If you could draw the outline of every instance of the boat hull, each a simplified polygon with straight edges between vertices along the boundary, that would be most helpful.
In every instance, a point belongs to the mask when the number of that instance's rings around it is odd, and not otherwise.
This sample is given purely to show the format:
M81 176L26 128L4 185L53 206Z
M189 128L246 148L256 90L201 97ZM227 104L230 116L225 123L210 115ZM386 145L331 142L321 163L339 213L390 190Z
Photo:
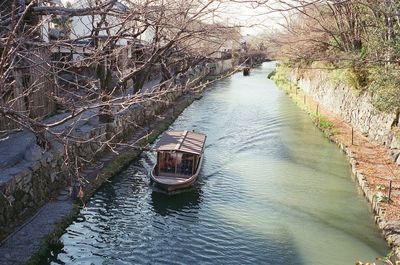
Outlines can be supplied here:
M193 184L198 178L202 164L203 160L203 154L200 158L200 161L196 171L193 175L187 178L171 177L159 176L155 175L155 170L157 166L157 163L153 168L153 169L151 173L151 178L154 183L160 188L164 190L169 192L188 188L193 185Z

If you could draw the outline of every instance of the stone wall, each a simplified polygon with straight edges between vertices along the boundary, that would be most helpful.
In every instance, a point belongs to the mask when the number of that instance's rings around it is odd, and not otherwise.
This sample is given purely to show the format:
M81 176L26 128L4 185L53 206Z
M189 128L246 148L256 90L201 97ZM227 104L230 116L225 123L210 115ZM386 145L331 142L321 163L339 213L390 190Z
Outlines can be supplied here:
M398 134L399 124L399 117L394 113L387 113L377 110L372 104L369 95L365 92L358 94L355 90L341 82L336 82L325 70L319 70L314 69L305 71L293 70L290 75L291 81L297 83L299 87L312 97L324 107L337 115L349 123L355 128L374 141L380 144L384 144L391 149L391 155L396 162L400 165L400 138Z
M235 67L236 63L237 62L233 59L228 59L224 60L219 60L213 63L210 63L206 66L209 67L212 75L216 75L217 76L225 73L231 70Z
M43 153L39 146L35 144L36 140L33 135L30 139L35 140L27 144L27 148L20 160L15 160L15 164L8 166L5 164L1 165L0 190L0 239L2 238L19 223L32 215L36 209L51 197L51 195L63 185L67 179L65 173L67 171L64 161L62 146L56 145L50 150ZM21 135L21 139L26 139L25 135Z
M67 164L66 145L70 156L80 157L91 163L101 156L106 147L103 143L112 138L113 142L123 142L131 137L136 130L147 125L166 109L173 107L175 102L187 92L183 85L193 86L209 74L210 70L206 67L199 66L189 70L185 73L175 77L171 84L178 85L176 89L161 94L160 98L156 101L150 100L134 104L125 109L114 109L115 115L110 123L100 123L97 111L93 110L87 111L74 119L56 128L60 132L69 132L80 141L65 145L60 143L52 135L46 135L51 142L49 150L43 150L38 145L34 134L26 131L13 134L1 142L0 149L0 241L17 226L33 215L35 211L53 196L56 196L61 187L71 186L76 179L75 173L67 169L73 169ZM226 60L216 63L221 71L227 71L233 68L233 60ZM63 113L45 120L50 123L65 117L69 113ZM152 89L161 89L158 85Z
M3 141L0 150L0 240L2 239L18 225L25 221L29 217L58 191L60 187L70 185L75 176L69 176L64 145L53 140L50 149L46 151L42 150L36 143L36 138L32 133L24 132L10 136L7 140ZM69 129L77 137L83 141L69 145L68 150L89 161L95 159L103 148L99 141L84 141L90 139L107 140L113 137L113 141L122 141L129 138L136 129L149 123L154 119L156 115L173 106L174 102L184 94L184 90L175 90L164 93L160 100L135 104L115 115L113 121L109 123L99 123L96 113L87 112L83 114L74 121L59 128L61 130ZM199 74L203 75L207 73L203 71ZM6 155L7 149L11 152Z

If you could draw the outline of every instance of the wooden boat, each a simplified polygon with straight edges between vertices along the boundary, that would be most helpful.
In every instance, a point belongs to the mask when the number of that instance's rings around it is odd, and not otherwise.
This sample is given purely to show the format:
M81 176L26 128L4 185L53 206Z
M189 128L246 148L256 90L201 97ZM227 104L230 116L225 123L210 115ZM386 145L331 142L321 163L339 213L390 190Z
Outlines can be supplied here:
M204 147L207 135L191 131L166 131L153 148L153 151L157 152L157 162L151 173L151 178L157 186L167 191L172 191L189 187L196 181L200 171L203 159Z
M246 66L247 67L243 67L243 75L246 76L250 75L250 67Z

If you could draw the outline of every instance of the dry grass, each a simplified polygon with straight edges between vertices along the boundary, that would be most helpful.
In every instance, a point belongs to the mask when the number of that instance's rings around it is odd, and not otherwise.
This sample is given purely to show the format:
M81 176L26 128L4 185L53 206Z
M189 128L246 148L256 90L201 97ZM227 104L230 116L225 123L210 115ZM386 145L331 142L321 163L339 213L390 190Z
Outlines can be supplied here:
M290 84L287 79L282 81L282 77L278 86L285 90L290 97L303 109L307 111L317 126L323 130L328 137L334 141L341 144L351 151L353 158L356 162L356 170L362 173L365 177L367 183L374 194L380 192L387 196L389 192L389 182L392 178L391 200L388 202L382 202L380 206L385 210L385 217L386 221L396 221L400 220L400 166L395 163L390 156L388 148L369 139L354 129L353 144L352 143L352 130L351 126L336 115L323 108L311 97L306 94L294 84ZM321 125L321 121L330 125L328 129Z
M331 131L328 135L333 141L340 143L350 150L356 163L356 169L364 175L371 191L375 193L379 192L388 195L389 191L389 182L392 178L391 198L390 202L382 202L381 206L385 211L385 217L387 221L400 220L400 166L396 164L390 156L388 148L380 144L374 142L354 129L353 144L351 139L352 131L351 126L336 115L319 106L318 107L319 115L332 124ZM302 99L306 97L307 104L303 106L311 115L314 119L318 119L313 112L315 112L317 104L311 97L298 92L298 95L291 95Z
M391 201L387 203L381 203L381 207L385 209L385 216L388 221L395 220L400 220L400 166L395 163L390 156L387 148L384 146L373 142L355 130L354 135L353 146L351 143L351 126L332 114L324 111L334 125L334 128L336 132L332 137L350 149L357 164L356 166L357 170L363 173L370 188L375 193L380 191L385 194L389 194L389 180L393 177L391 197Z

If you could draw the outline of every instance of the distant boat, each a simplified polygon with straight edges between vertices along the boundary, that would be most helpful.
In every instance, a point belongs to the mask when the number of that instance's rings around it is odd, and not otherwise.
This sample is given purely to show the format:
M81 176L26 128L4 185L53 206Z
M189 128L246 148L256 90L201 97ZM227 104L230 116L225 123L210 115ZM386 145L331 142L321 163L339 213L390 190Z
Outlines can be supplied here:
M190 187L197 179L202 165L206 136L207 135L191 131L166 131L161 137L152 150L157 152L157 161L151 173L151 178L157 186L167 191L172 191Z
M250 74L250 67L246 66L244 67L243 68L243 75L245 76L249 76Z

